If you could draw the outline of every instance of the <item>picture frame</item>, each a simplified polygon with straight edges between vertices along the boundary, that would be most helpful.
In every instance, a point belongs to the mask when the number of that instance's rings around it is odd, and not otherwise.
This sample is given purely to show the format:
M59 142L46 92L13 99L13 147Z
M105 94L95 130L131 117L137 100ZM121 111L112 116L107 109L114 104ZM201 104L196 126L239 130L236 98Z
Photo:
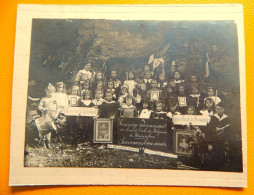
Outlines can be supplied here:
M94 121L94 127L93 142L96 143L113 143L113 124L112 119L108 118L96 118Z
M186 97L178 97L179 106L182 107L187 106L187 102Z
M158 101L159 99L159 94L160 96L159 91L152 91L151 94L151 100L154 101Z
M191 140L193 132L192 131L176 130L174 133L173 145L174 149L174 153L179 155L190 156L190 157L193 156L194 152L194 149L192 145L191 144Z
M78 105L78 97L72 96L74 97L70 97L70 106L73 107L77 107Z

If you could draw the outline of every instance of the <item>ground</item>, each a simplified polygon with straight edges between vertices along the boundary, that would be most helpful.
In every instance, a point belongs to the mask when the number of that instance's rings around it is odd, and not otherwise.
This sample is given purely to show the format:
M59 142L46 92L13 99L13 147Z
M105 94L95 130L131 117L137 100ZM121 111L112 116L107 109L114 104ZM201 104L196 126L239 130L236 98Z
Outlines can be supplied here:
M48 149L40 147L34 146L26 146L25 165L27 167L82 167L121 168L148 168L159 169L157 168L166 169L173 169L177 168L177 159L170 158L153 155L143 154L132 152L114 149L107 149L107 145L97 144L90 144L82 143L77 145L61 143L52 143L52 149Z

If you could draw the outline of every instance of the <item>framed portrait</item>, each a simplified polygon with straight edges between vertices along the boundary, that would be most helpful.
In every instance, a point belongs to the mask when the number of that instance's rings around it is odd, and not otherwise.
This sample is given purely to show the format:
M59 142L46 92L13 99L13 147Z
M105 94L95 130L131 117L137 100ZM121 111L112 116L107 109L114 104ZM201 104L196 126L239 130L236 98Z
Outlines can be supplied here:
M193 146L192 131L175 131L174 140L174 152L177 154L181 155L192 156L194 151Z
M187 106L187 104L186 97L178 97L179 106L181 107L186 106Z
M70 98L70 106L74 107L78 106L78 97L77 97L74 96Z
M107 118L98 118L94 120L94 131L93 142L96 143L112 143L113 141L113 124L111 119Z
M159 99L159 91L152 91L151 94L151 100L156 101L160 100Z

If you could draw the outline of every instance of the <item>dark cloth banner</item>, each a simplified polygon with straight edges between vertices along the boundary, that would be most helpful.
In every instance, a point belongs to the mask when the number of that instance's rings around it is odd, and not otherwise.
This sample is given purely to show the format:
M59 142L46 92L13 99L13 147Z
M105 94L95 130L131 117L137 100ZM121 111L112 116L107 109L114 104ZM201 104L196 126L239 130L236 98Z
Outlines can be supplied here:
M117 123L117 144L122 145L135 147L142 148L146 148L154 150L168 152L167 145L168 134L167 131L167 120L161 119L150 119L128 118L118 118Z

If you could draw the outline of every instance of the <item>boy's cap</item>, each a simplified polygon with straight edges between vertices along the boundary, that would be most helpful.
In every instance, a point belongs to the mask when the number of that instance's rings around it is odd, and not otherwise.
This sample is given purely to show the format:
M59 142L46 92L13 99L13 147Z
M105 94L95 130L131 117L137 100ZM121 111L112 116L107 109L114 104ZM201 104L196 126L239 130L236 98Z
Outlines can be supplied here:
M79 86L75 85L74 86L73 84L72 89L76 89L79 90Z
M224 108L224 106L222 102L220 102L215 106L218 107Z
M160 104L163 105L163 102L161 101L156 101L155 103L156 105Z
M126 88L128 91L128 87L125 85L124 84L121 88L121 89Z
M49 91L54 92L56 91L55 87L50 83L49 83L46 89L45 90L45 91Z
M58 82L57 81L56 86L64 86L64 83L62 82Z

